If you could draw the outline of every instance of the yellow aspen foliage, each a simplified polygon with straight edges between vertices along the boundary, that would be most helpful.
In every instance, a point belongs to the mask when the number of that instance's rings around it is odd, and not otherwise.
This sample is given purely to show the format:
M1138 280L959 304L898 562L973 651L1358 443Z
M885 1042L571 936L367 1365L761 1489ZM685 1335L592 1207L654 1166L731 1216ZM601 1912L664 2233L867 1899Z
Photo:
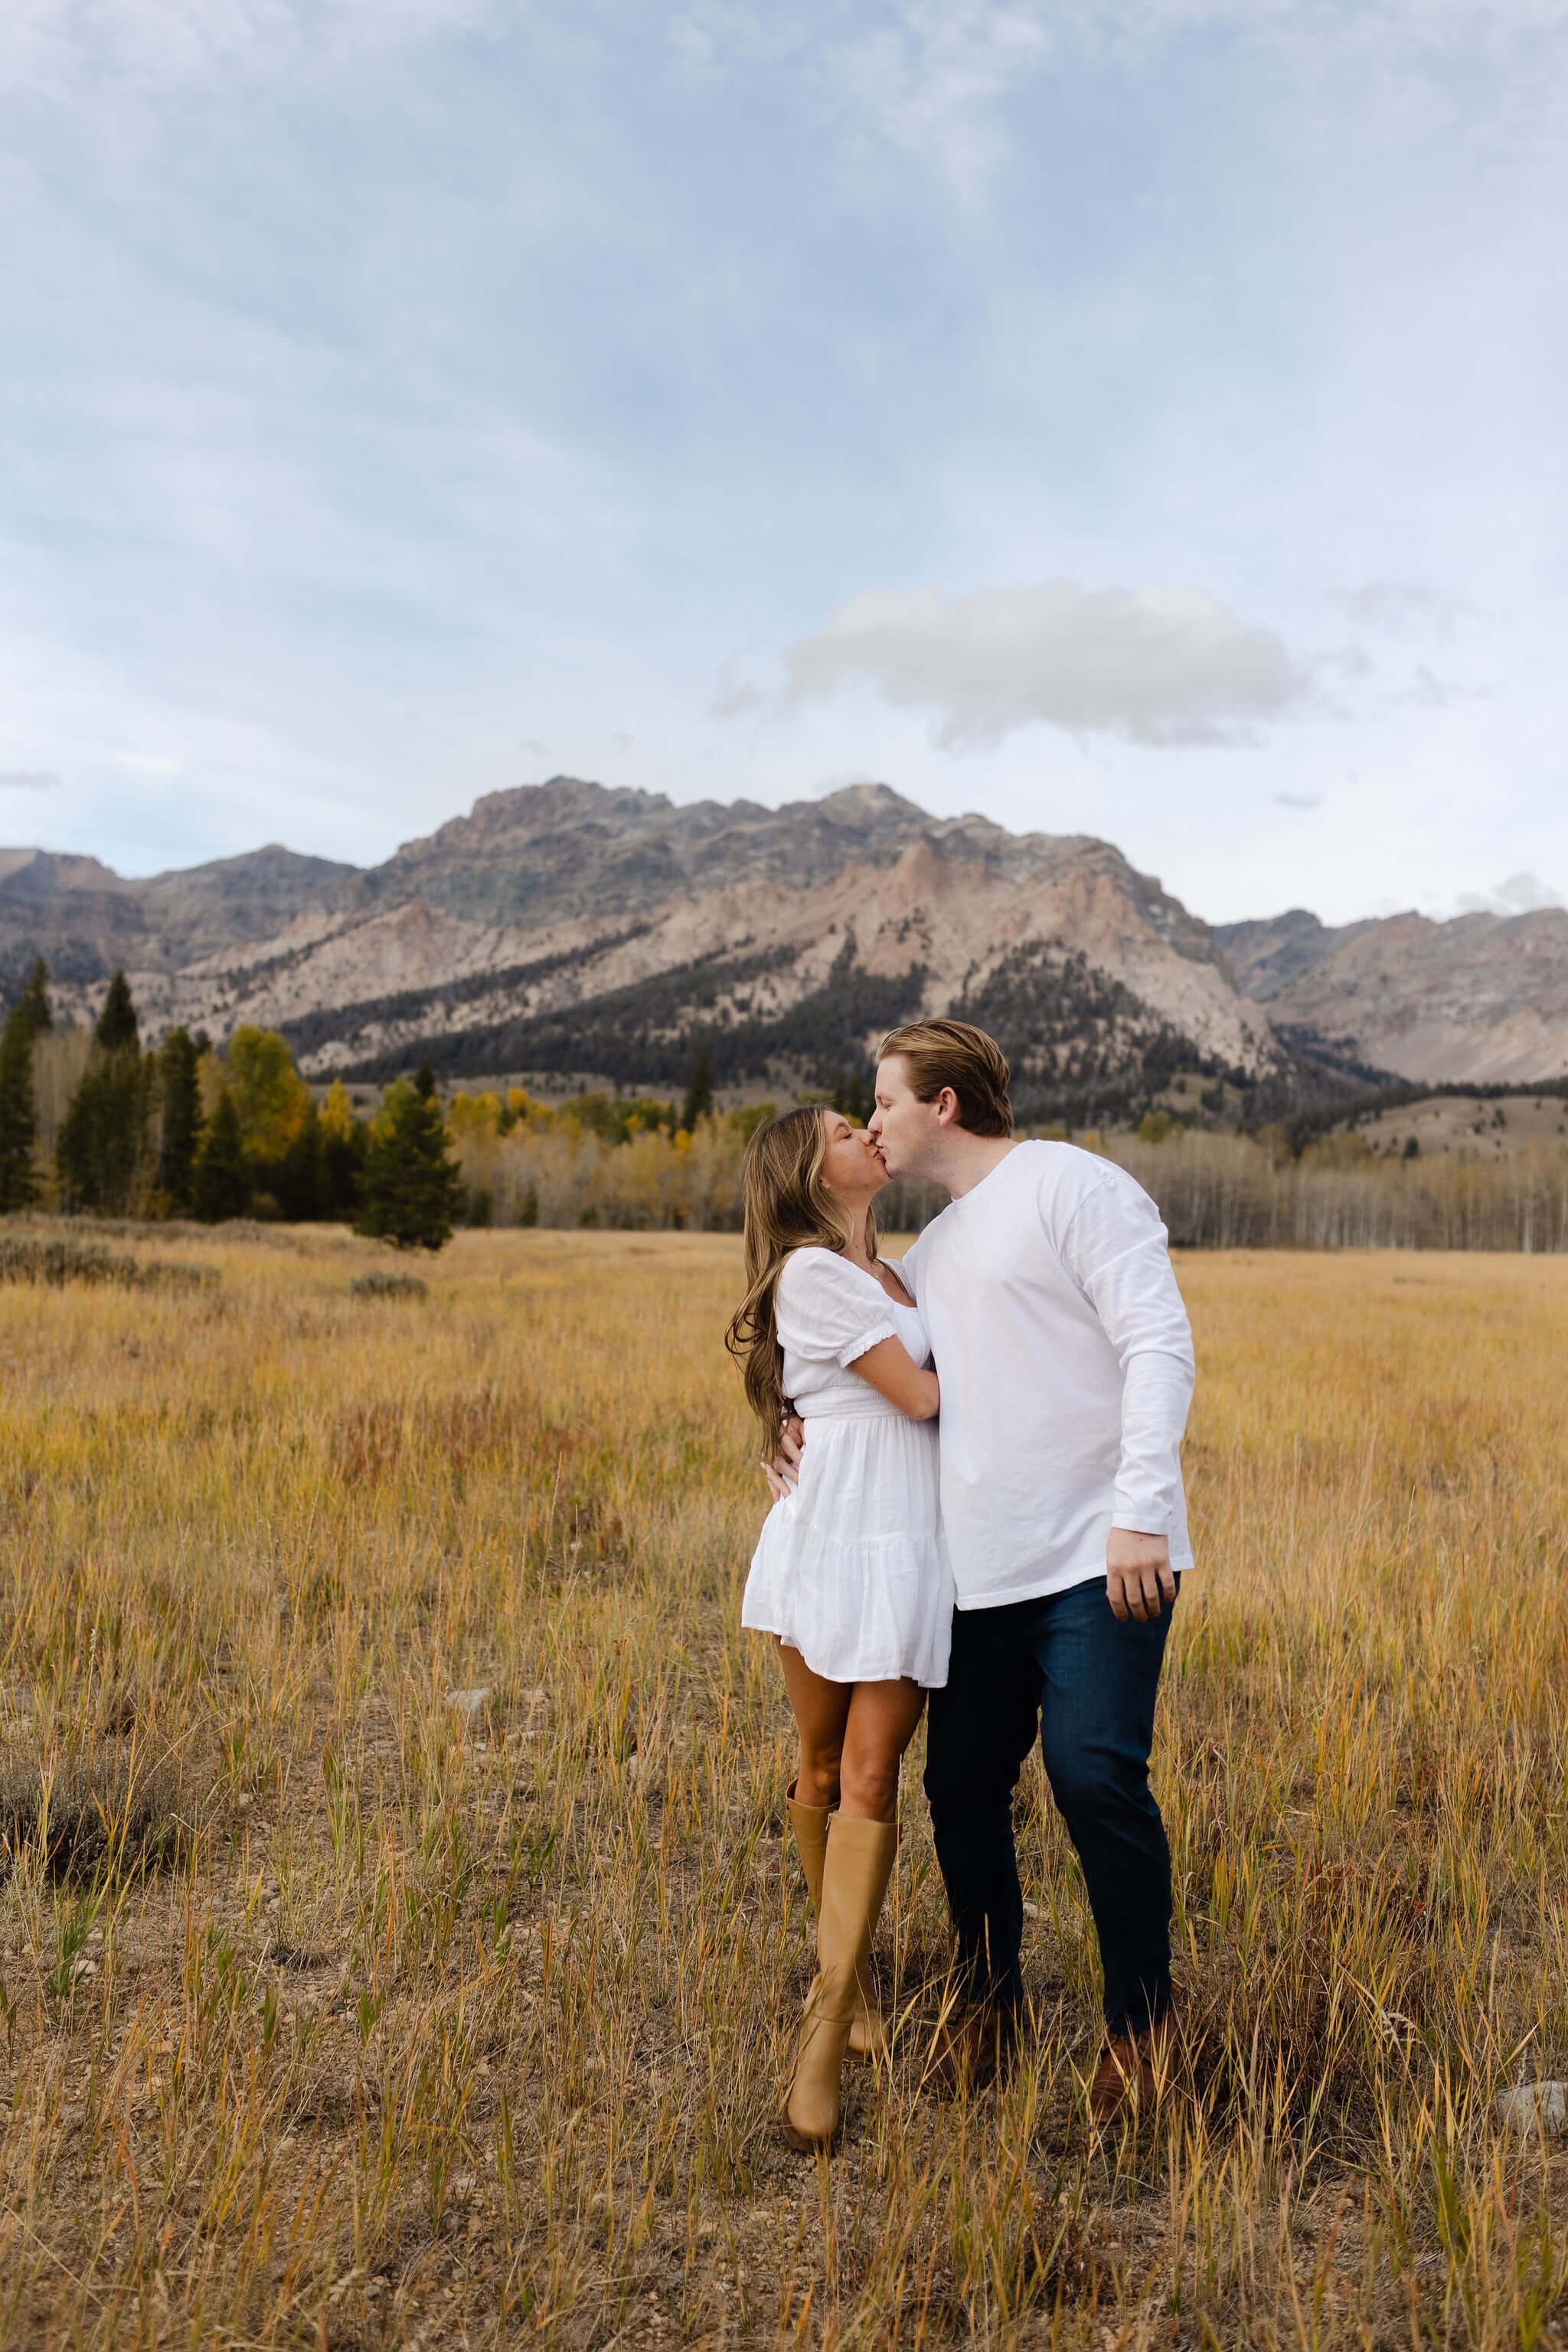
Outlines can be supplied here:
M245 1024L230 1038L226 1055L228 1076L247 1156L261 1161L279 1160L300 1132L312 1105L310 1090L297 1072L289 1048L280 1033Z
M355 1122L352 1101L342 1079L333 1082L321 1108L321 1123L323 1139L337 1141L347 1141L352 1136Z

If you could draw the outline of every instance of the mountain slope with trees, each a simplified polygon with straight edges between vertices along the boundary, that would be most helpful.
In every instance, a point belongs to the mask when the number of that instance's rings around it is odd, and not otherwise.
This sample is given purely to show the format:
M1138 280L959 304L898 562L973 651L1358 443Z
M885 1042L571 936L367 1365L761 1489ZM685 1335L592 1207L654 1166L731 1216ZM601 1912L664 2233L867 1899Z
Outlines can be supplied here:
M882 784L861 784L774 810L746 801L689 803L563 777L497 793L369 870L271 848L144 881L126 880L91 858L0 851L0 986L14 998L40 954L48 957L63 1025L90 1026L112 971L124 969L149 1039L181 1027L221 1040L247 1026L285 1035L306 1075L384 1078L429 1060L441 1074L652 1087L677 1086L705 1043L721 1086L807 1085L863 1057L888 1006L931 1012L985 1002L1032 1008L1018 1038L1040 1101L1135 1110L1161 1070L1178 1067L1286 1104L1390 1073L1423 1078L1546 1078L1568 1069L1568 913L1382 920L1331 929L1303 911L1213 930L1107 843L1080 835L1016 835L975 814L939 820Z

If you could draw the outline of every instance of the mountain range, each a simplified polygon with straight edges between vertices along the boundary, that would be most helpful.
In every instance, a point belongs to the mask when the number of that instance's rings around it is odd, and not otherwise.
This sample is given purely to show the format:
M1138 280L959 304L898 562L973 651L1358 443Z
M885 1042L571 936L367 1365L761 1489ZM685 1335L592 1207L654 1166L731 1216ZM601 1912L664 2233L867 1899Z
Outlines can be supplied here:
M1414 913L1331 929L1307 912L1210 928L1103 840L1010 832L977 814L936 819L883 784L861 784L773 810L747 801L674 804L664 796L563 777L485 796L468 813L366 869L273 847L148 879L126 879L91 857L0 850L0 983L13 995L41 952L64 1020L90 1020L110 971L124 967L150 1035L179 1022L221 1038L245 1021L282 1029L309 1075L383 1078L426 1055L450 1078L510 1076L665 1090L683 1083L702 1041L722 1087L823 1085L860 1066L874 1034L919 1011L962 1011L1003 1038L1034 1115L1136 1109L1179 1071L1244 1091L1357 1070L1421 1080L1534 1082L1568 1072L1568 910L1432 921Z

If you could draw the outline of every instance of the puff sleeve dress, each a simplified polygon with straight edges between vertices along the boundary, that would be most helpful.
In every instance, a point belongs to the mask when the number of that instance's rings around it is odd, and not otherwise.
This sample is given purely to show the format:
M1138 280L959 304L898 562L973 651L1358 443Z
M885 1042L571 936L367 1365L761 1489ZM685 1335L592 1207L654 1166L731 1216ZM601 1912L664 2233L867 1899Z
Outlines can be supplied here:
M879 1341L896 1336L917 1364L929 1364L931 1349L919 1311L892 1302L877 1279L830 1250L807 1246L790 1253L778 1276L774 1322L784 1358L784 1387L807 1430L799 1485L767 1515L742 1602L743 1625L777 1635L820 1676L838 1683L909 1677L930 1688L946 1683L954 1588L940 1525L937 1423L910 1421L849 1368Z

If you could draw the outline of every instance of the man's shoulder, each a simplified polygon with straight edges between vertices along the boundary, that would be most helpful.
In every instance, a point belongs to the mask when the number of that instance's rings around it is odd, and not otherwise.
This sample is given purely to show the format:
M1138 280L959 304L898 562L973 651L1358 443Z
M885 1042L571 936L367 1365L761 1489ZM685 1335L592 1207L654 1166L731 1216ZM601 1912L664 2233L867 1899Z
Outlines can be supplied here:
M1048 1216L1068 1216L1091 1194L1121 1177L1123 1172L1111 1161L1088 1149L1062 1140L1031 1138L1021 1142L1012 1157L1035 1181L1043 1211Z

